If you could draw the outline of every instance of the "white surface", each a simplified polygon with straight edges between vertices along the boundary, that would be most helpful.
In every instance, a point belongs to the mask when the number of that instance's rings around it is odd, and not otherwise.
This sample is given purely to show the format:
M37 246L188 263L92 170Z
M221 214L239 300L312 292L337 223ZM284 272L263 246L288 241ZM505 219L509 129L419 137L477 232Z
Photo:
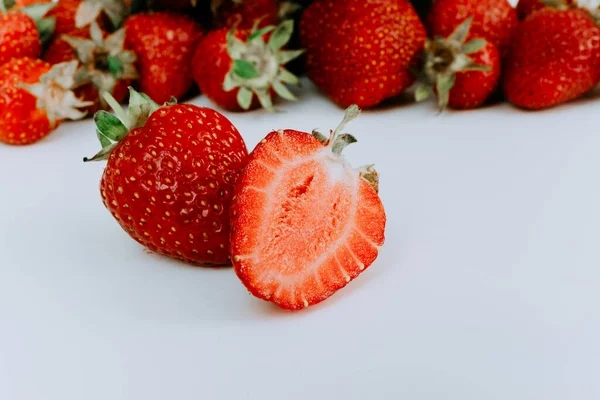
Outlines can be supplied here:
M387 241L374 265L349 286L321 305L296 313L286 313L248 295L231 270L197 269L147 252L125 234L101 204L98 186L103 164L84 165L80 159L95 152L98 146L90 121L66 124L40 144L21 148L1 146L0 247L0 400L305 399L448 399L465 400L566 399L589 400L600 398L600 245L600 187L600 99L595 97L546 112L526 113L504 104L475 111L438 114L432 104L397 104L366 112L348 128L360 141L346 150L354 166L375 161L381 174L381 194L388 216ZM280 104L286 113L225 114L236 124L251 148L273 128L306 129L335 127L343 113L324 98L308 90L298 104ZM209 104L202 97L193 103Z

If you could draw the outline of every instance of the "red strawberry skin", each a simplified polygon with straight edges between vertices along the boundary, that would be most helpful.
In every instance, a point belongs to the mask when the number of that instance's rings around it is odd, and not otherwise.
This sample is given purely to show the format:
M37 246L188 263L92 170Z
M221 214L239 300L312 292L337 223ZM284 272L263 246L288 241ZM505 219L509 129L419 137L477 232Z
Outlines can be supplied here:
M431 36L447 37L462 23L469 17L473 15L473 21L470 32L470 36L484 38L496 45L502 56L506 55L509 46L518 26L518 20L517 13L507 0L438 0L433 3L432 8L427 18L427 27Z
M385 214L382 203L374 189L363 179L357 176L348 183L344 180L332 183L327 165L320 158L325 146L310 134L291 130L271 132L251 153L247 167L243 170L236 186L231 211L231 244L232 260L236 274L251 293L257 297L272 302L285 309L296 310L321 302L346 285L372 264L378 254L378 248L384 243Z
M508 100L517 106L529 109L540 109L555 106L579 97L595 87L600 80L600 29L584 10L569 10L561 11L548 8L536 12L522 22L511 46L504 73L504 92Z
M205 37L201 39L195 51L192 63L192 72L195 81L200 88L203 94L220 107L227 110L234 111L243 111L237 100L238 88L227 92L223 88L223 84L226 76L230 70L232 65L232 60L227 51L227 40L228 28L222 28L208 33ZM250 30L240 30L236 29L234 35L243 41L247 39L250 33ZM255 96L249 109L255 109L261 107L259 102Z
M548 6L543 3L543 0L519 0L516 9L519 19L523 20L535 11L542 9ZM566 6L577 7L577 4L575 0L561 0Z
M240 2L235 2L232 0L224 0L217 10L212 23L218 28L228 28L251 29L256 21L260 19L260 27L271 25L277 25L279 20L278 16L279 8L276 0L243 0Z
M225 117L214 110L190 105L180 104L163 107L152 114L144 127L131 131L111 153L101 181L101 193L104 204L128 234L138 242L158 253L180 259L190 263L223 265L229 262L229 208L235 182L247 159L247 149L238 131Z
M15 145L26 145L37 141L48 135L54 127L51 126L46 114L43 110L37 109L35 97L24 89L18 87L18 83L31 84L37 83L41 75L49 71L51 65L39 59L27 58L14 58L0 67L0 142Z
M126 20L126 47L134 51L138 58L136 66L140 75L140 89L156 102L160 104L167 102L171 97L180 98L188 92L193 83L191 68L191 62L194 49L203 33L201 27L195 22L185 15L169 12L157 12L150 14L144 13L134 15Z
M500 54L496 46L488 42L482 49L475 53L468 55L477 65L485 65L491 67L490 71L474 71L456 72L455 83L449 94L449 106L456 109L472 109L481 106L497 88L501 73L501 59Z
M306 9L301 19L300 32L302 47L306 49L306 72L310 79L338 105L344 107L354 104L364 108L374 106L386 99L398 95L412 85L415 79L410 69L416 66L426 38L426 32L416 12L407 0L317 0Z
M21 12L11 12L4 14L0 13L0 65L4 64L14 57L17 58L25 57L38 58L41 53L41 44L36 25L32 18Z
M53 65L63 62L77 59L76 53L70 44L69 44L59 36L51 41L44 55L44 60ZM85 28L77 29L65 34L69 36L90 39L90 31L87 27Z
M76 30L75 21L75 17L82 0L59 0L56 4L46 15L46 17L54 17L56 21L54 33L55 37L59 35L68 33Z

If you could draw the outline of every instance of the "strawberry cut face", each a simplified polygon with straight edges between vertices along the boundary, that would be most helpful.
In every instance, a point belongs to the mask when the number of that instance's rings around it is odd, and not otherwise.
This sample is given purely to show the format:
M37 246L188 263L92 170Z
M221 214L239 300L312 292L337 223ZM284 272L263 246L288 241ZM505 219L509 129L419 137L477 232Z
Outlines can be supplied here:
M382 204L376 192L367 181L340 156L332 152L332 148L307 133L288 130L272 132L255 149L236 186L235 199L232 205L232 231L231 244L233 262L237 275L255 296L273 302L284 309L297 310L323 301L356 277L374 261L384 240L385 214Z

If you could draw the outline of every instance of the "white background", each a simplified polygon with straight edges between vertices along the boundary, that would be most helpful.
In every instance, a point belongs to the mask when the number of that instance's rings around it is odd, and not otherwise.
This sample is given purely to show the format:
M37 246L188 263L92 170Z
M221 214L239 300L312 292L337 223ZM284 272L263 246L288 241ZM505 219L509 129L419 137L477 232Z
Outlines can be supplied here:
M37 145L19 148L0 145L0 400L240 399L443 399L470 400L560 399L595 400L600 398L600 186L600 94L547 112L523 112L504 104L473 111L438 114L432 102L418 106L402 100L365 112L347 128L360 139L346 151L353 166L374 162L381 174L381 195L388 215L387 240L377 261L359 278L323 304L295 313L284 312L249 295L230 269L199 269L147 252L125 234L101 204L98 184L104 164L83 164L81 160L98 149L91 121L68 123ZM284 113L226 114L242 133L250 149L273 128L324 129L336 127L343 113L307 85L300 102L279 104ZM209 104L201 97L194 104Z

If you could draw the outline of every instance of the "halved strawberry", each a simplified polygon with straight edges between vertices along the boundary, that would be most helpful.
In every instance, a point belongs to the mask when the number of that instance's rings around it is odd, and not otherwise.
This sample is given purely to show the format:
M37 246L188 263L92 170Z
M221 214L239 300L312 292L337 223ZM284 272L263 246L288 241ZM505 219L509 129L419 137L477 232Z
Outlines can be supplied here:
M249 162L240 175L234 194L231 210L231 245L232 259L236 274L252 294L286 309L297 310L323 301L356 277L375 260L383 243L386 218L383 205L377 193L377 172L370 166L354 169L341 156L342 149L357 140L349 134L341 134L345 124L358 115L359 109L355 104L347 109L345 118L335 131L331 132L329 140L316 131L312 134L291 130L272 131L251 153Z

